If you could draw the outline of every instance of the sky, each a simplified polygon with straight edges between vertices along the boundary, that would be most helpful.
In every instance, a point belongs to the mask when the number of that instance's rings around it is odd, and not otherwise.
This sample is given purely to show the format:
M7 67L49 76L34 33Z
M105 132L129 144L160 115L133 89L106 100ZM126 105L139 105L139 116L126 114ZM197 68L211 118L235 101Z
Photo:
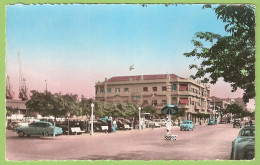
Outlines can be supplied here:
M148 5L145 8L138 4L114 4L62 5L26 5L19 4L7 6L6 19L6 73L10 78L11 84L17 98L19 86L19 68L18 51L20 54L21 66L23 75L26 79L26 84L30 90L44 91L47 83L48 90L53 92L70 93L82 95L88 98L94 97L95 83L114 76L143 75L150 74L175 74L181 77L187 78L197 71L188 69L190 64L200 64L199 60L185 57L183 53L193 50L193 46L191 40L196 32L204 32L208 31L224 35L230 35L223 30L225 25L222 21L217 19L216 15L212 9L202 9L202 5L171 5L167 7L164 5ZM221 80L216 84L211 86L211 95L216 97L229 98L242 97L243 92L240 88L237 92L231 92L230 84L225 83ZM134 65L134 70L129 71L130 65ZM254 102L250 102L249 107L254 107Z

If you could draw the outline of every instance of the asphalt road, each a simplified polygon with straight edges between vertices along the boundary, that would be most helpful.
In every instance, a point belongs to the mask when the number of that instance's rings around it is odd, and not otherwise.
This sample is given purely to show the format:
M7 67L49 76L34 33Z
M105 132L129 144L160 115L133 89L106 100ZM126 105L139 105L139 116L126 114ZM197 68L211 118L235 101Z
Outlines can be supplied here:
M150 129L151 128L140 131L136 130L126 131L118 131L115 133L108 134L102 133L95 133L93 137L88 134L78 135L63 135L55 137L40 137L36 136L26 137L18 137L16 133L8 130L6 133L6 159L18 161L23 160L217 160L215 159L226 160L230 159L231 147L232 140L236 138L240 128L233 128L231 124L221 124L211 126L207 125L197 126L194 131L180 131L178 127L172 128L172 133L177 134L179 138L175 141L168 141L163 139L166 131L166 127Z

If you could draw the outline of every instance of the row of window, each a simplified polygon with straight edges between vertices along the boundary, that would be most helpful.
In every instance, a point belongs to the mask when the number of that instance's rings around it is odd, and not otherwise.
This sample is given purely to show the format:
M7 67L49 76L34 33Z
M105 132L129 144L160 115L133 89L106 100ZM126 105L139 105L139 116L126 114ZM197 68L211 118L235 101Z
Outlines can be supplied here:
M101 87L100 89L100 93L105 93L104 87ZM162 91L166 91L167 89L167 87L165 86L163 86L161 87ZM148 87L143 87L143 92L148 92ZM156 92L158 88L156 87L152 87L152 91L155 92ZM115 88L115 92L118 93L120 93L120 88ZM177 87L176 88L176 84L173 84L172 89L173 90L175 91ZM108 88L107 91L109 93L113 92L112 91L112 88ZM124 88L123 92L124 91L125 92L129 92L129 88Z
M157 100L152 100L152 105L154 106L158 105ZM167 105L167 101L166 100L162 100L162 105L165 105L163 106ZM143 100L143 105L148 105L148 100Z
M179 86L179 90L182 91L188 91L188 85L186 84L180 84ZM193 88L190 88L189 91L191 91L197 94L201 94L199 93L203 94L201 95L204 96L204 92L202 90L201 92L197 89ZM177 89L177 84L172 84L171 87L172 87L172 91L176 91ZM158 90L158 87L152 87L152 91L155 92L159 91ZM167 91L167 87L166 86L162 86L161 89L163 91ZM100 93L105 93L104 87L101 87L100 89ZM148 87L143 87L143 92L148 92ZM121 93L120 88L115 88L115 92L118 93L120 93L120 91ZM129 92L129 88L123 88L124 93L125 92ZM113 92L112 91L112 88L108 88L107 91L109 93ZM205 95L206 96L207 96L206 92ZM95 91L98 92L98 90Z
M104 88L100 88L100 93L105 93L105 92ZM115 88L116 93L120 93L120 88ZM107 91L109 93L113 92L112 91L112 88L108 88ZM124 92L129 92L129 89L128 88L124 88Z

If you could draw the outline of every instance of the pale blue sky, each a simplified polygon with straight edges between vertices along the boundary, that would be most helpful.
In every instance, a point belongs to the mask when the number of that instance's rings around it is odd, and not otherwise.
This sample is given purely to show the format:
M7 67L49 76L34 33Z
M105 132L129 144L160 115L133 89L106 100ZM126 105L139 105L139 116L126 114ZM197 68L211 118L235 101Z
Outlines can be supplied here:
M228 35L224 30L224 24L216 18L214 11L210 9L202 9L202 5L171 5L167 7L164 5L149 5L145 8L140 5L113 5L13 5L7 6L6 21L6 39L7 43L6 56L7 73L10 77L14 88L17 89L18 71L18 62L17 53L20 52L24 76L27 78L27 83L30 90L34 89L43 90L45 86L44 80L48 81L48 88L54 92L69 92L90 97L94 97L94 85L98 80L103 81L105 77L130 75L128 68L134 63L135 68L132 72L131 75L148 74L157 74L172 73L184 77L188 77L195 72L188 69L189 64L194 63L194 59L184 57L183 53L191 51L193 47L190 41L196 32L202 31L203 32L208 31L218 33L222 35ZM242 96L241 91L237 93L231 93L229 85L224 84L228 89L223 91L223 95L230 97ZM220 88L223 88L223 84L220 84ZM221 97L221 93L217 93Z

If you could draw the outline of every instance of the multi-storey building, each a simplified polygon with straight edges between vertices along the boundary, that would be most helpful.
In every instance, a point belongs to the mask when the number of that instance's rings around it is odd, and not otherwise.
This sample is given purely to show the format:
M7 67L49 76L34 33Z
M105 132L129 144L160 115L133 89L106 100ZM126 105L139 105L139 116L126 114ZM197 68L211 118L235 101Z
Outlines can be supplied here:
M113 102L131 102L136 104L140 106L153 106L157 108L159 113L160 113L161 108L167 104L172 104L176 105L181 109L185 110L187 119L190 119L198 113L212 114L212 110L209 105L210 97L210 90L209 85L204 84L199 81L192 80L188 78L182 78L173 74L162 74L158 75L148 75L126 76L114 77L107 79L106 77L104 82L99 82L95 83L96 93L95 99L98 101Z

